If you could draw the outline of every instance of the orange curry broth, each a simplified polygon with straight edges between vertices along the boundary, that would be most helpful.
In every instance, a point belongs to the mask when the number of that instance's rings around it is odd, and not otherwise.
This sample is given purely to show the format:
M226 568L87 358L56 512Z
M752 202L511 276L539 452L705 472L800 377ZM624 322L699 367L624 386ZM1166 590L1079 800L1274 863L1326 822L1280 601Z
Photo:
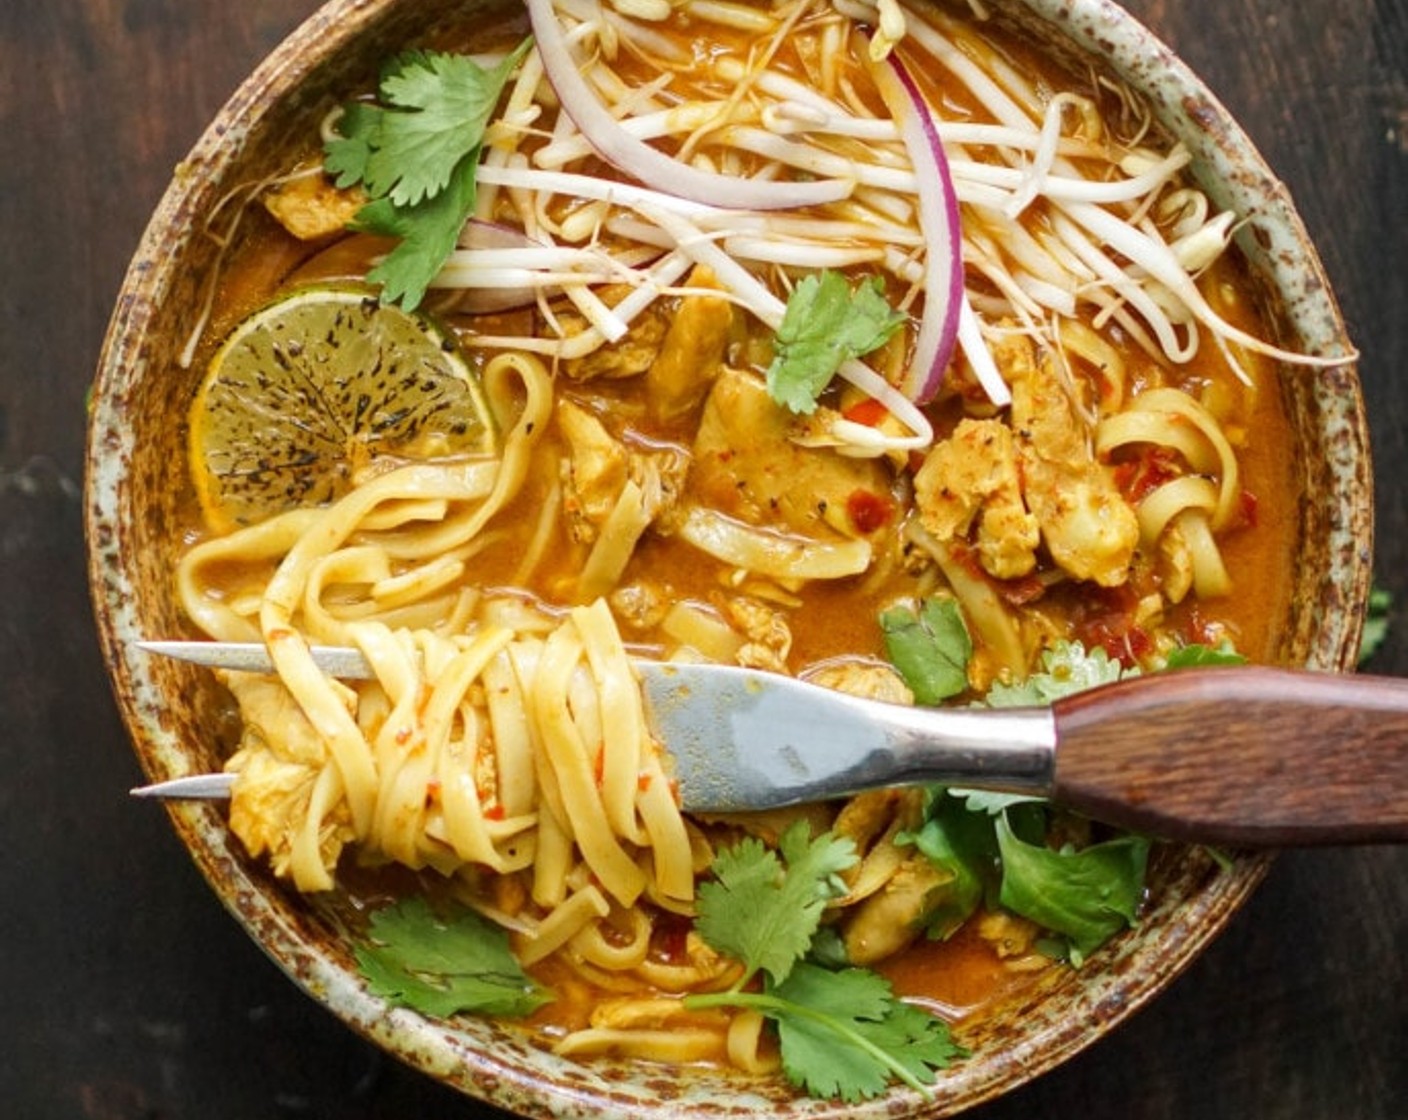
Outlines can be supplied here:
M1240 525L1218 538L1235 590L1229 598L1207 602L1186 602L1168 612L1167 628L1185 640L1202 640L1220 627L1252 660L1272 659L1278 646L1280 621L1287 617L1298 508L1289 428L1273 362L1242 354L1260 389L1243 387L1207 338L1191 370L1172 376L1167 383L1195 393L1206 388L1238 454L1246 498ZM882 605L914 592L916 579L899 567L884 580L817 581L795 592L801 604L787 615L794 639L790 663L794 671L835 656L883 654L876 614ZM923 999L950 1018L963 1016L1021 982L974 932L972 923L947 942L923 941L878 967L903 994ZM282 289L300 266L328 245L296 243L257 206L249 207L239 244L222 266L212 318L196 359L203 366L228 330ZM650 578L664 586L670 599L707 602L730 589L724 566L679 540L651 535L642 542L622 582ZM1129 616L1136 594L1066 585L1046 592L1040 603L1046 615L1065 619L1070 636L1107 647L1116 655L1130 652ZM475 582L493 588L517 565L524 541L511 539L516 528L526 538L536 523L535 511L564 446L557 433L548 431L536 470L520 497L495 522L510 538L478 559ZM550 961L533 970L560 998L534 1016L529 1025L551 1035L584 1024L591 1007L605 995ZM1263 337L1270 336L1239 263L1230 254L1207 272L1202 286L1214 307L1233 323ZM566 587L586 553L561 530L530 592L549 602L565 602L554 590ZM1046 74L1055 86L1066 79L1026 44L1004 41L1003 50L1024 72ZM630 384L568 383L569 395L609 408L613 398L631 394ZM1129 370L1129 396L1147 382L1156 367L1136 346L1122 347ZM654 431L645 426L643 410L635 410L632 438L688 446L687 430ZM931 97L961 112L968 96L930 74L925 79ZM952 396L930 408L940 439L958 419L959 412ZM364 872L344 877L350 892L365 899L378 893ZM893 508L882 518L876 537L897 532L903 511ZM805 70L785 45L774 63L799 73ZM190 517L191 536L204 535L193 500ZM1013 602L1032 589L1005 588ZM745 48L724 38L720 50ZM1041 222L1040 205L1028 220Z

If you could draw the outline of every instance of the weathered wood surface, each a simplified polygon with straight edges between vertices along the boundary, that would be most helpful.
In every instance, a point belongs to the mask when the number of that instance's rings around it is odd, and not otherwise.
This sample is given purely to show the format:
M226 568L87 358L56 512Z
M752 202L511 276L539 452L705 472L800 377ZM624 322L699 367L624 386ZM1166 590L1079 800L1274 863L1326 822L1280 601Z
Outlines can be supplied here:
M0 7L0 258L6 273L0 305L0 580L8 593L0 618L0 899L0 1111L14 1117L107 1120L492 1115L374 1051L300 993L258 952L205 888L158 811L131 805L122 792L139 777L105 684L86 601L79 499L84 396L121 274L172 167L251 65L314 6L314 0L6 0ZM976 1113L990 1120L1037 1117L1352 1120L1408 1116L1408 849L1329 849L1285 856L1224 937L1169 991L1112 1036L1050 1075ZM1408 240L1408 0L1222 0L1218 4L1135 0L1129 5L1177 48L1241 120L1291 189L1320 247L1359 346L1378 467L1378 581L1408 601ZM1408 675L1408 622L1398 620L1373 670Z

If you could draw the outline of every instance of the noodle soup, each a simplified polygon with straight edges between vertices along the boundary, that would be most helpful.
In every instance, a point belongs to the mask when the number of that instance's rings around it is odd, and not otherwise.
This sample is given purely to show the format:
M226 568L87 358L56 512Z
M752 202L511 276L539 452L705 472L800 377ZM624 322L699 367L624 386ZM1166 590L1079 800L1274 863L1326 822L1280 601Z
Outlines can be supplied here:
M517 15L489 33L453 20L412 44L436 53L387 57L380 85L339 90L337 111L306 122L305 148L235 194L219 216L230 246L206 275L213 300L190 340L189 487L175 585L192 634L267 643L278 673L222 675L232 835L315 913L347 925L367 990L439 1020L486 1014L567 1063L647 1062L736 1071L775 1091L859 1101L902 1081L921 1094L961 1069L968 1024L1074 983L1073 967L1122 945L1128 929L1214 868L1208 857L1120 834L1049 806L940 789L891 790L768 814L683 814L665 746L652 740L630 658L705 660L752 666L898 704L1042 703L1079 686L1195 661L1286 658L1305 531L1293 422L1277 378L1342 362L1284 348L1229 237L1238 219L1186 176L1191 157L1121 83L1058 64L1028 36L957 6L534 3L531 28ZM909 1041L863 1075L831 1074L806 1060L797 1025L851 983L883 993L871 1018ZM447 1004L448 975L400 953L411 934L458 945L472 928L470 959L506 952L493 996ZM483 130L434 176L397 129L472 100L484 101ZM315 644L356 646L372 668L370 681L334 681L312 666ZM428 255L427 210L458 190L457 237ZM784 932L749 933L747 915L776 912ZM582 107L580 81L608 119Z

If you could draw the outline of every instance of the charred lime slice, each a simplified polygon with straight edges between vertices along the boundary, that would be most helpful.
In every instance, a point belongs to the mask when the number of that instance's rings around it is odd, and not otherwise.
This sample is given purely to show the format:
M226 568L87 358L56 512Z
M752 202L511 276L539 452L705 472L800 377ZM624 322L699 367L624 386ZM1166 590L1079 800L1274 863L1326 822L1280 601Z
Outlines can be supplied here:
M290 508L328 503L340 497L365 470L406 461L495 453L498 437L477 375L449 336L429 320L356 290L313 286L277 300L239 324L214 356L191 409L189 429L191 467L198 497L210 527L220 532L257 522Z

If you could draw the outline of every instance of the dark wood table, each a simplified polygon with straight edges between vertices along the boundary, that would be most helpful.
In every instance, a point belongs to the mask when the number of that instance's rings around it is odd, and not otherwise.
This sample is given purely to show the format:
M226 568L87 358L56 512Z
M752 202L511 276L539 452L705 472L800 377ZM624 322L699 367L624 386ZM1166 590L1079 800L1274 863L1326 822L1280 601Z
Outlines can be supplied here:
M3 0L0 6L0 453L0 1087L0 1114L22 1118L258 1120L275 1117L489 1116L493 1113L378 1053L307 998L266 960L207 890L156 807L131 804L124 791L140 777L110 697L91 624L84 570L80 495L85 394L122 273L173 166L251 66L316 5L314 0ZM1357 1120L1408 1115L1408 848L1288 853L1222 939L1157 1002L1075 1061L975 1115L1006 1117ZM1214 3L1137 0L1130 4L1210 82L1289 184L1323 255L1359 347L1379 477L1376 571L1401 604L1388 640L1370 668L1408 674L1408 502L1408 53L1408 0L1224 0Z

